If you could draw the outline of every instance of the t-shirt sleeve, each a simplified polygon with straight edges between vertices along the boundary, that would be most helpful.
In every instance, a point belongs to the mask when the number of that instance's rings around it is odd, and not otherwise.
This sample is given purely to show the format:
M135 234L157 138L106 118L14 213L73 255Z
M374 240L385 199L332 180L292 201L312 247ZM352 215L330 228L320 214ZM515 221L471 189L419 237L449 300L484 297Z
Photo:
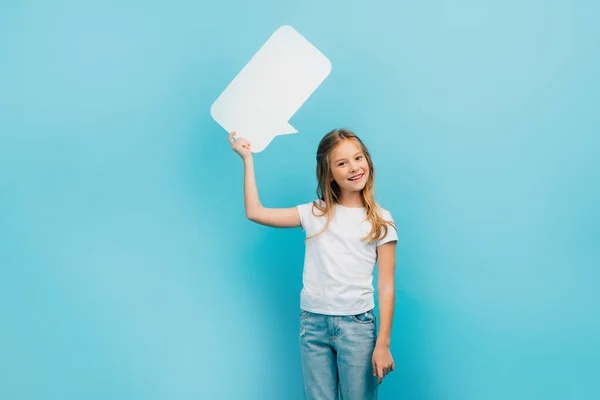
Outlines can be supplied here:
M395 227L387 223L387 234L376 242L376 247L392 241L397 241L398 237L397 232ZM394 222L393 218L390 212L386 210L382 210L382 215L384 220Z
M311 221L313 202L312 202L301 204L297 206L296 207L299 213L301 225L302 230L305 231L309 228L310 221Z

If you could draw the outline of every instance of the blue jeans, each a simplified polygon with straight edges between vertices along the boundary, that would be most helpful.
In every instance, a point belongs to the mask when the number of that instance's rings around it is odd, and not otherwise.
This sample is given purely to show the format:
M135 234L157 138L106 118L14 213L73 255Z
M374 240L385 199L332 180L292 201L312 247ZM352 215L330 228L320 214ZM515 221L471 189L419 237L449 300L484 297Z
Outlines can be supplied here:
M340 400L370 400L377 399L378 380L377 376L373 376L372 357L376 341L376 319L373 309L357 315L341 316L334 316L312 313L301 309L300 322L300 347L304 392L305 400L337 400L339 395Z

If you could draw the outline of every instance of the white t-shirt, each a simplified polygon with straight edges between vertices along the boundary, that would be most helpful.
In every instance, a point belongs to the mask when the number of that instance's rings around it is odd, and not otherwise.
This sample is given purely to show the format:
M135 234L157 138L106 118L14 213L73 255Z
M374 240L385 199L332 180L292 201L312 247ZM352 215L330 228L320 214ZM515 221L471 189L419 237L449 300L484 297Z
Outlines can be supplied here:
M396 229L388 223L388 231L385 237L368 245L368 240L360 240L371 232L371 223L366 221L366 208L350 208L335 204L333 208L333 218L326 230L314 237L306 240L306 244L303 277L303 287L301 293L301 309L311 312L330 315L354 315L373 309L374 303L373 272L377 259L376 246L398 239ZM313 202L297 205L303 230L308 238L323 229L327 221L327 216L320 216L321 212L315 208L316 217L312 212ZM381 207L381 214L386 221L393 221L391 213Z

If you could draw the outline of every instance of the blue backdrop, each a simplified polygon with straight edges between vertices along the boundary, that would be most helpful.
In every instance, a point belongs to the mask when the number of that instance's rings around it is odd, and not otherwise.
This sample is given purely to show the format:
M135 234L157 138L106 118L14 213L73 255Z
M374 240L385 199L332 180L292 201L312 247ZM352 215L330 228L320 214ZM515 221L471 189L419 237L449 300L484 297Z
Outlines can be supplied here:
M593 380L600 366L600 298L596 287L600 278L600 112L599 6L591 1L260 1L3 1L0 11L0 399L301 399L298 310L304 249L301 230L275 230L250 223L244 217L241 160L230 148L226 133L210 118L209 106L278 26L289 23L332 60L332 73L290 121L301 133L279 137L254 158L261 199L266 206L287 207L312 200L315 195L315 150L322 135L335 126L354 129L371 149L377 171L376 198L393 213L399 228L396 311L391 345L397 368L382 384L380 398L425 400L600 399L600 388Z

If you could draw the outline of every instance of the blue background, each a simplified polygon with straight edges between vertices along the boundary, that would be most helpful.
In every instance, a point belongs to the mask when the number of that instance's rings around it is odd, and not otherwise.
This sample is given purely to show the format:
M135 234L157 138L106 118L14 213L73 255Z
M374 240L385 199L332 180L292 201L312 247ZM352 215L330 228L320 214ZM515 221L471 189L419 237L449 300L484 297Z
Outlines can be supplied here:
M269 229L244 219L241 162L227 142L227 133L210 118L210 105L278 26L289 23L332 60L332 73L290 121L301 133L276 138L255 160L261 201L268 207L286 207L310 201L315 197L314 157L319 138L334 126L355 129L371 150L377 170L376 199L393 213L399 228L396 307L392 343L397 370L382 383L380 399L470 400L519 399L600 399L597 374L600 363L600 272L600 112L599 6L590 1L254 1L1 1L0 7L0 399L301 399L301 384L298 351L298 310L304 247L302 231Z

